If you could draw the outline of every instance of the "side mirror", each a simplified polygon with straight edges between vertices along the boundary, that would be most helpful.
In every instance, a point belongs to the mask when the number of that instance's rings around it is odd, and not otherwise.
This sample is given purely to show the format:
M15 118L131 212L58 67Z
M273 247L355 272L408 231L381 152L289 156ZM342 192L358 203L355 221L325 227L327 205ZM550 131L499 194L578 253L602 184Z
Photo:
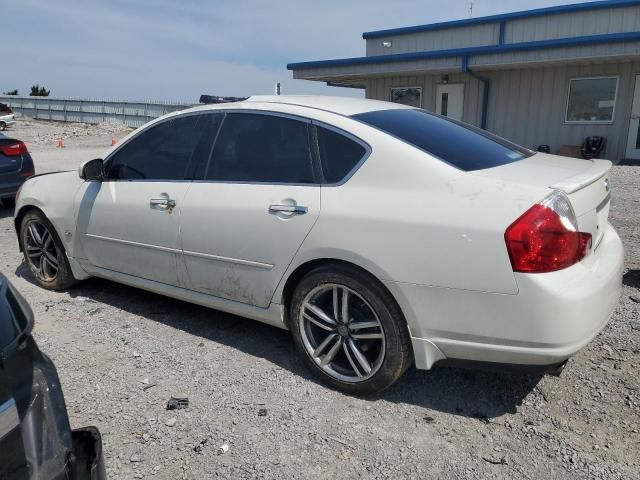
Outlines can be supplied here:
M104 168L103 161L100 157L96 159L90 160L81 165L79 169L79 177L84 180L91 181L102 181L104 178Z

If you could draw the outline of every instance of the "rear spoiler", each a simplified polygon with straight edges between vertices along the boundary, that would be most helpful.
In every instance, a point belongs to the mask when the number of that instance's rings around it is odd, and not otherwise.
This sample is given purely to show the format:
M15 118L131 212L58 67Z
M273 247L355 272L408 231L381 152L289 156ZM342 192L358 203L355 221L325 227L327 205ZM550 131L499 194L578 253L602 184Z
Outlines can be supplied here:
M594 159L592 166L583 172L551 185L550 188L560 190L568 194L573 193L597 181L606 175L612 166L612 161L606 160Z

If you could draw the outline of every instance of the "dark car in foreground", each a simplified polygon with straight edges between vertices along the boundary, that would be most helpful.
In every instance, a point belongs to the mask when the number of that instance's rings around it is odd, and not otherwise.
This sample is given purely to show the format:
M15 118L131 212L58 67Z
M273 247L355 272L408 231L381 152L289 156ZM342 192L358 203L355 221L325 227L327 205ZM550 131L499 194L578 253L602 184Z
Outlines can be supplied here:
M32 158L25 143L19 140L0 135L0 200L7 206L12 206L17 192L22 185L27 179L35 174L35 170Z
M100 433L94 426L71 431L60 382L54 365L50 359L39 350L31 334L33 323L33 314L27 303L4 276L0 273L0 480L51 480L102 479L106 478Z

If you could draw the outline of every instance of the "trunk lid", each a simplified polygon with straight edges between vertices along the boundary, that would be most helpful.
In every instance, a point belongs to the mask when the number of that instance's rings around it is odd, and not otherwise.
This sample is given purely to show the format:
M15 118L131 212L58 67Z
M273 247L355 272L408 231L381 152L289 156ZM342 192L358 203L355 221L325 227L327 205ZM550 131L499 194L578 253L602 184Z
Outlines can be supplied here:
M592 235L594 250L600 242L608 219L610 202L609 172L612 165L610 161L597 159L589 160L564 157L541 153L520 161L497 167L471 172L474 174L507 182L548 188L566 193L570 200L578 220L579 229Z

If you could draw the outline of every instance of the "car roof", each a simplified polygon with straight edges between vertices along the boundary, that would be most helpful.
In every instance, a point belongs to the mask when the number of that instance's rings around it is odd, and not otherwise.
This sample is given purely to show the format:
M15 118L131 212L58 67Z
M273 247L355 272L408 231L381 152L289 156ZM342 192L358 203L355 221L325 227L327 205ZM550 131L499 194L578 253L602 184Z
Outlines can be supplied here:
M331 112L341 115L349 116L374 111L408 108L414 108L399 104L382 101L351 97L310 95L257 95L240 102L205 105L194 108L199 110L218 109L233 109L235 105L241 108L245 108L252 103L298 106Z

